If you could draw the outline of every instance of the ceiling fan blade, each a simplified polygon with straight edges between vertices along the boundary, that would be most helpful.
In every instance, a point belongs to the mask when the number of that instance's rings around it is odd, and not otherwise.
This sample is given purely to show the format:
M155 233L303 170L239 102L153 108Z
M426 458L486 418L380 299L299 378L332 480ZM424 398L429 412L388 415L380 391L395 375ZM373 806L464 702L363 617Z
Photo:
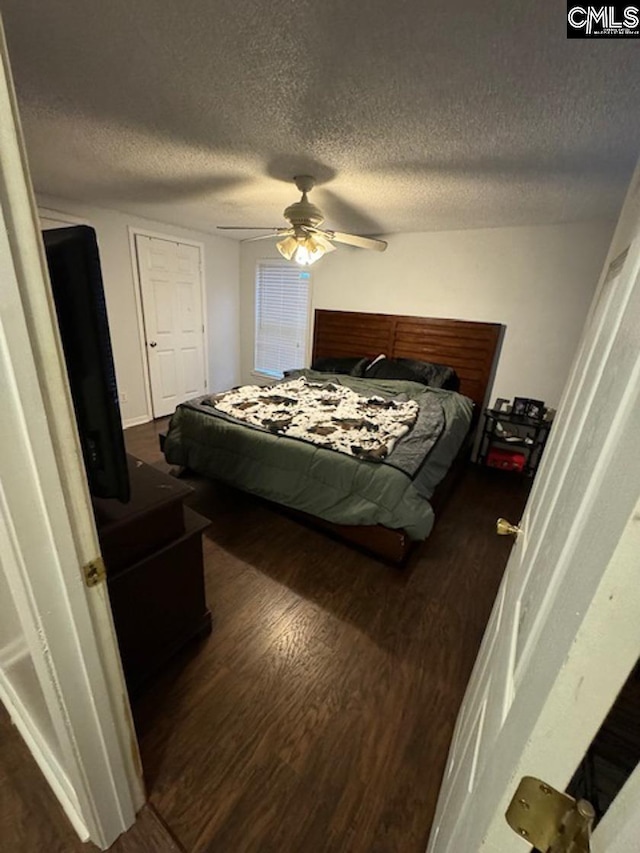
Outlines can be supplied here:
M327 231L325 233L328 238L336 242L353 246L365 249L372 249L381 252L385 251L388 245L386 241L375 238L349 234L341 232Z
M322 231L315 230L311 235L322 247L326 252L331 252L336 251L336 248L328 237L326 237Z
M265 230L277 232L283 230L273 226L257 226L253 227L241 226L217 226L217 230L249 230L254 231L261 230Z
M253 242L268 239L280 238L281 237L293 234L293 231L290 229L280 229L273 233L265 235L261 235L241 240L241 242Z

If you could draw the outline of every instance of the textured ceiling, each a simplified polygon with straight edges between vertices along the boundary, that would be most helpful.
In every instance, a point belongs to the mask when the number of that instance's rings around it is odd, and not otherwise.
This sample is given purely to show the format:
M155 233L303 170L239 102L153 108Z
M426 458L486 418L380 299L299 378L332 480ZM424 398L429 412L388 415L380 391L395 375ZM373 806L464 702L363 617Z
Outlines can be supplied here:
M461 0L456 4L442 0L324 0L107 0L3 0L3 15L36 190L208 231L219 225L282 225L281 210L299 196L289 179L296 173L313 173L320 183L310 198L324 210L329 226L364 234L574 221L615 216L640 148L640 51L633 40L566 40L565 0Z

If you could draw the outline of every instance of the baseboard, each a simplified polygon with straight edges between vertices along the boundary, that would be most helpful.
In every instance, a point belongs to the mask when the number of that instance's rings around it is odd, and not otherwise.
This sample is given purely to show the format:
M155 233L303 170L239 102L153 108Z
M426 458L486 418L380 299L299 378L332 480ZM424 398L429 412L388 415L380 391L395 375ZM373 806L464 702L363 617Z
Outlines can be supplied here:
M0 669L0 698L37 764L81 840L85 842L89 840L89 832L81 816L79 805L73 788L64 770L34 723L29 712L4 672Z
M123 429L127 429L131 427L141 425L152 421L152 417L147 414L140 416L123 420Z

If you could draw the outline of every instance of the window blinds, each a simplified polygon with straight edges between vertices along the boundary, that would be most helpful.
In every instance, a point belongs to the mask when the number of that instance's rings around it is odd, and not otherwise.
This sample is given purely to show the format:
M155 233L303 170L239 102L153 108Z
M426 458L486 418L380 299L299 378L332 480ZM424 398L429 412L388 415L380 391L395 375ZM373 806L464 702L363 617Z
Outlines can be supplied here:
M267 261L258 263L256 269L256 303L254 370L275 377L281 377L284 370L305 367L310 293L310 274L287 262Z

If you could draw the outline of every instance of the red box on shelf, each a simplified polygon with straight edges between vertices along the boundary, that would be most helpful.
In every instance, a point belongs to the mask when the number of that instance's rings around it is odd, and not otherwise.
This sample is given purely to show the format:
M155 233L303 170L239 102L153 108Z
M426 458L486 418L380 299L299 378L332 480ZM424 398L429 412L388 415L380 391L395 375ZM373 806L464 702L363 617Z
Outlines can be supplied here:
M486 463L488 466L512 471L522 472L526 462L526 458L524 454L516 451L512 451L495 448L491 448L488 454Z

